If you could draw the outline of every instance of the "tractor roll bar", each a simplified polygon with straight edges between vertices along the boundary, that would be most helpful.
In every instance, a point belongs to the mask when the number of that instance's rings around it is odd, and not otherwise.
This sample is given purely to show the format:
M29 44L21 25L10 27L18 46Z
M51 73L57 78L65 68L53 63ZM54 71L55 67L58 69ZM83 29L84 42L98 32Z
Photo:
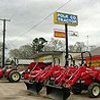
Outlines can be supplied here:
M84 59L83 54L88 53L90 59L89 66L91 66L91 60L92 56L90 52L89 51L85 51L81 53L81 56L82 60L81 61L81 65L84 65Z

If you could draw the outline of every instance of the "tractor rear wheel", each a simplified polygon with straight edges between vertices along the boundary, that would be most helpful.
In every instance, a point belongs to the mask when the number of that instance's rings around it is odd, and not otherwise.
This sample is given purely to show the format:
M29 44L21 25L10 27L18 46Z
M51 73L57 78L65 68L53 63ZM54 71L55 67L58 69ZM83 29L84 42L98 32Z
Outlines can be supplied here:
M21 77L20 73L16 70L12 71L9 75L9 81L12 82L19 82L21 78Z
M100 94L100 84L96 83L93 83L88 86L88 91L89 97L94 98L98 97Z

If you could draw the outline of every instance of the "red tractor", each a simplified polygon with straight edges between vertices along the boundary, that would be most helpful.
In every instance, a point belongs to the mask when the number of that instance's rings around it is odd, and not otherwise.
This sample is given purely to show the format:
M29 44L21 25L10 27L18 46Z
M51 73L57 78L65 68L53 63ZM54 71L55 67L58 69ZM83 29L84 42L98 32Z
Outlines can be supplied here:
M38 62L31 62L28 67L22 74L22 79L25 79L23 80L28 79L33 75L34 75L34 72L37 72L44 69L45 67L51 64L52 63L48 63Z
M92 66L92 69L91 66L91 54L87 51L90 57L89 58L90 61L88 61L88 65L89 63L88 67L85 62L84 64L83 54L87 52L83 52L81 53L82 61L81 65L77 68L76 66L67 66L67 68L65 68L62 66L57 65L51 66L50 65L46 67L42 70L36 70L32 71L32 74L31 74L29 79L28 82L25 82L26 85L28 90L33 91L31 92L39 93L43 86L46 86L46 90L47 94L48 97L53 98L59 100L65 100L70 96L70 92L73 92L75 94L80 94L83 90L88 91L89 96L93 98L98 97L100 94L100 67L96 68Z
M46 85L47 95L48 97L53 98L59 100L65 100L70 96L70 92L74 93L75 94L79 94L84 90L88 92L88 94L91 98L95 98L100 96L100 68L98 68L98 69L92 66L92 69L91 66L91 54L88 52L90 56L89 59L90 59L89 66L87 66L84 62L83 58L83 54L87 52L83 52L81 53L82 59L82 63L79 67L74 70L70 69L69 71L67 70L65 70L64 74L57 77L52 81L52 78L50 78L50 79Z
M60 63L60 62L59 58L55 57L53 60L53 64L55 65L51 66L53 65L44 66L46 67L42 70L40 69L41 70L36 69L32 71L30 77L28 81L25 81L25 83L27 87L27 89L34 93L39 93L43 86L45 86L45 85L48 81L51 76L53 80L54 79L56 79L54 78L61 76L59 75L63 75L61 74L65 72L65 68L64 67L59 65ZM76 68L72 66L70 66L70 68L68 66L67 71L69 69L70 70L71 69L75 70ZM70 54L71 58L71 62L73 62L72 56ZM40 65L39 69L40 67L41 67Z
M2 68L1 70L0 68L0 78L5 78L9 80L9 82L19 82L21 77L20 73L17 68L9 68L11 69L6 68Z
M28 90L33 91L31 92L35 91L37 93L42 89L43 85L43 84L40 83L42 82L36 82L35 80L37 77L37 81L39 81L42 74L42 77L46 70L49 70L50 67L48 66L51 66L51 63L36 62L31 62L28 68L23 72L22 77L24 79L24 83L26 84Z

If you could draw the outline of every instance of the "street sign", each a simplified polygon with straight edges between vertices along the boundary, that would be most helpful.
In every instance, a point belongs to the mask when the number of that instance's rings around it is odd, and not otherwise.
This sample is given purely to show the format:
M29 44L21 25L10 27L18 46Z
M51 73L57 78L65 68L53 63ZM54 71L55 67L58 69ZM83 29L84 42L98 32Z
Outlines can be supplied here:
M54 15L54 23L57 24L64 24L65 25L66 24L71 26L75 26L78 25L78 20L77 15L70 14L58 12L55 12Z
M79 35L77 31L70 31L68 32L69 36L78 37L79 37Z
M64 31L56 30L54 30L54 37L59 38L65 38L66 36L65 37L66 33ZM78 37L79 36L77 31L68 31L69 36Z
M65 25L65 32L66 46L66 59L69 59L68 58L68 25L71 26L77 26L78 24L78 19L77 15L70 14L59 12L55 12L54 15L54 23L57 24ZM69 65L67 60L66 60L65 67L69 67L67 66ZM55 34L59 36L57 32ZM60 38L61 36L61 35L64 36L60 33Z
M58 31L54 31L54 37L61 38L65 38L65 32Z

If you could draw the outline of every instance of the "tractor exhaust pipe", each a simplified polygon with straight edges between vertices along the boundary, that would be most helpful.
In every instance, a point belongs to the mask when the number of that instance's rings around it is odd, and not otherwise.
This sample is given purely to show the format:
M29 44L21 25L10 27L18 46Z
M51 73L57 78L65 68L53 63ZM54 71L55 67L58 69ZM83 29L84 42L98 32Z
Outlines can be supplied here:
M58 100L66 100L70 95L70 89L69 88L65 88L54 86L48 85L50 86L46 86L46 91L47 97Z
M36 82L25 82L27 81L24 82L27 88L27 90L28 90L33 93L36 94L38 94L41 90L43 86L43 84L39 82L38 83Z

